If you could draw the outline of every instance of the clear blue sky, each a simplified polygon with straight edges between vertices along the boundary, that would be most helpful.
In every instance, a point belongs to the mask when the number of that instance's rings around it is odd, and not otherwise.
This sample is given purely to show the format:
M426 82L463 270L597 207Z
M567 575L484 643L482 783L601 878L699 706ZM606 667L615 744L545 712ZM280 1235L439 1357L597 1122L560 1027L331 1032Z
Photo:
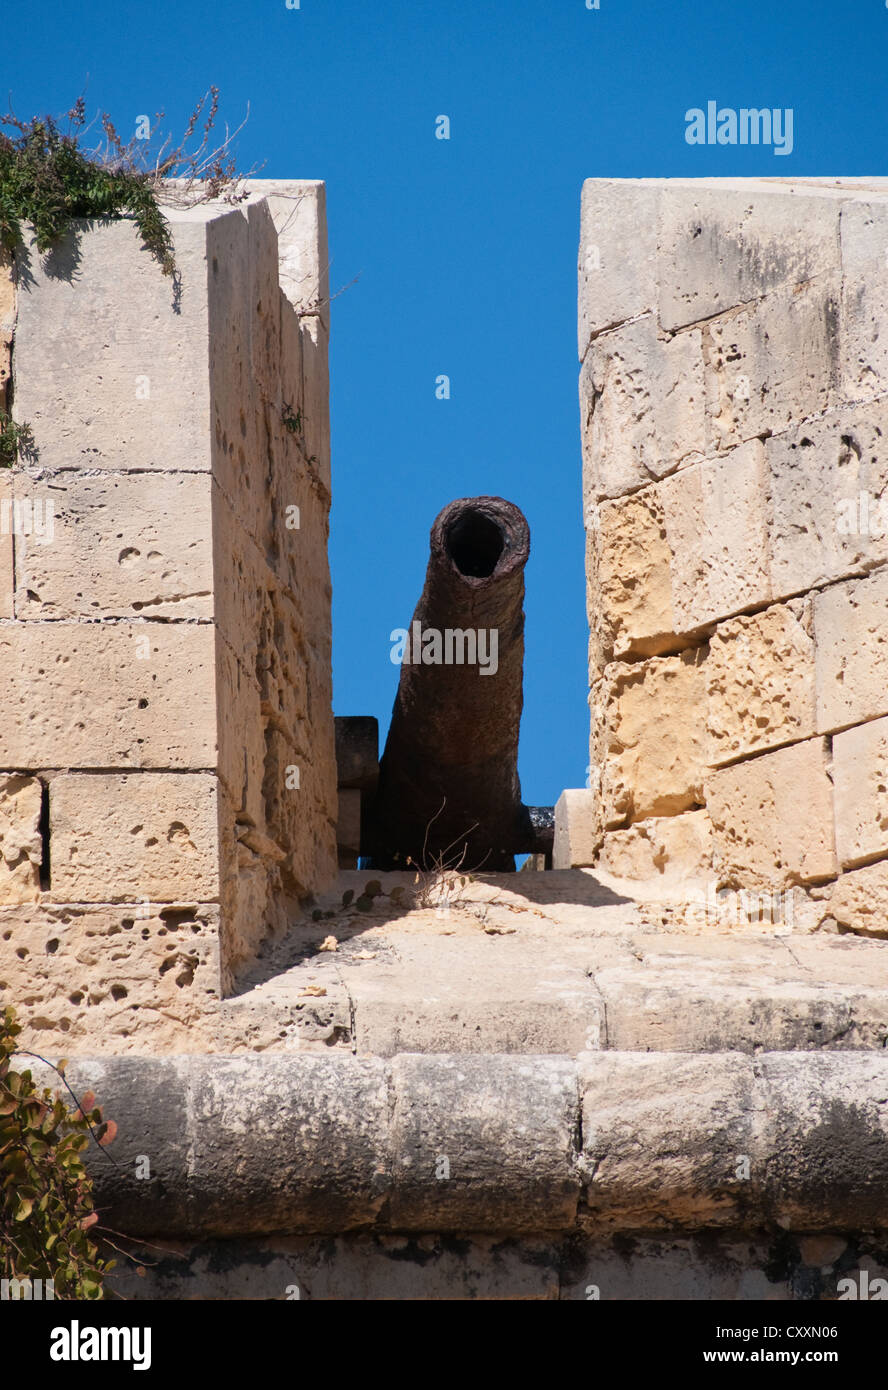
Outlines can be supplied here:
M495 492L521 505L530 522L533 549L527 571L525 696L520 770L525 801L546 804L586 777L588 726L576 343L576 260L581 183L586 176L886 174L888 10L882 0L755 0L744 4L690 0L601 0L597 12L580 0L305 0L293 11L281 0L90 0L81 5L45 0L38 6L8 6L3 20L2 83L20 117L65 110L85 86L89 111L105 106L126 135L139 114L165 109L171 129L180 131L195 97L214 82L221 87L224 114L236 125L249 101L251 115L239 145L242 165L265 160L264 176L323 178L327 183L333 289L360 278L334 302L332 343L334 664L336 713L376 714L386 728L399 672L389 659L389 632L408 622L423 581L429 528L439 508L456 496ZM794 108L794 153L784 158L760 148L688 146L683 113L711 99L722 105ZM435 140L435 117L451 117L450 142ZM452 399L435 400L437 374L451 377Z

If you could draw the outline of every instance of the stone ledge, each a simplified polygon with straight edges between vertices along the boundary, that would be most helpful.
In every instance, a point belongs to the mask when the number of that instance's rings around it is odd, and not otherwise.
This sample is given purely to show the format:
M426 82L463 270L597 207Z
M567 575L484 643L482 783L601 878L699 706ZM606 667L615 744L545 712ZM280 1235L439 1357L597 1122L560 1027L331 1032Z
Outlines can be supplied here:
M87 1159L96 1183L96 1202L108 1226L131 1235L188 1238L337 1234L353 1231L493 1233L499 1236L576 1231L595 1233L781 1228L796 1231L883 1229L888 1225L888 1056L880 1054L689 1054L587 1053L580 1057L403 1055L390 1060L333 1056L80 1059L69 1064L67 1080L76 1094L93 1089L107 1116L119 1124L113 1160L91 1148ZM35 1063L37 1080L49 1084L54 1073ZM150 1179L135 1176L148 1160Z
M382 874L383 891L366 913L354 905L369 879L366 871L345 872L319 905L333 916L304 916L267 941L226 999L203 993L213 983L193 956L200 943L212 947L214 910L208 903L71 905L38 903L0 909L0 942L11 941L0 970L0 1002L15 1002L25 1029L22 1044L46 1055L249 1054L396 1056L401 1053L576 1055L586 1050L696 1052L882 1050L888 1039L888 941L811 928L829 914L878 932L885 875L878 865L842 879L844 897L767 896L773 921L745 921L759 899L714 895L714 881L633 883L582 870L483 876L411 909L386 895L416 891L412 874ZM631 892L670 893L665 900L634 901ZM178 949L189 978L164 963ZM355 895L348 909L342 906L343 889Z
M249 1240L220 1240L194 1244L165 1241L132 1251L141 1268L121 1259L107 1281L113 1293L134 1301L157 1299L263 1299L315 1301L517 1300L521 1301L718 1300L816 1301L848 1296L847 1284L875 1289L875 1280L888 1278L888 1256L879 1238L846 1232L795 1236L779 1229L759 1232L705 1232L696 1237L678 1234L636 1238L620 1235L604 1240L579 1236L502 1238L472 1234L353 1234L336 1237L272 1237Z

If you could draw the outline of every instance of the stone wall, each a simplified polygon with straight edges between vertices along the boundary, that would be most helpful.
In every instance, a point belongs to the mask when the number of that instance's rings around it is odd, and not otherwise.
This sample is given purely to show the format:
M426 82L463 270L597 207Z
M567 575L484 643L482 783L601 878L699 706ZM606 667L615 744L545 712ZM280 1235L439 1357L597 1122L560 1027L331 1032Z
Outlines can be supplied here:
M888 180L590 180L584 186L579 267L580 390L590 643L591 748L589 790L565 794L560 816L560 864L593 864L607 882L630 884L633 892L699 901L702 889L747 895L753 912L775 895L795 927L824 925L884 935L888 892L888 491L888 337L879 327L888 306Z
M335 874L336 782L331 702L330 589L326 550L330 498L327 251L323 184L259 182L244 202L168 210L180 279L165 278L128 220L84 225L44 261L29 245L14 266L13 412L33 432L34 450L0 475L0 858L0 1000L13 1001L26 1028L26 1045L51 1042L74 1052L97 1040L110 1051L137 1032L155 1046L186 1047L211 1001L227 994L264 935ZM0 332L11 319L10 277L0 273ZM0 387L8 351L0 337Z

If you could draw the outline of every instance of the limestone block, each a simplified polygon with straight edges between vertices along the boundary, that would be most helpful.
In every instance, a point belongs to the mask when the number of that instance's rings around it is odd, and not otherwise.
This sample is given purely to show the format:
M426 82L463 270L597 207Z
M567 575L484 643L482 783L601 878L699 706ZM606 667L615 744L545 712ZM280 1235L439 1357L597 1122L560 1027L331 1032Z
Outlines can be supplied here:
M828 773L828 754L823 739L813 738L712 772L706 782L706 803L712 821L716 864L723 883L741 887L771 887L829 879L836 873L833 825L832 788Z
M627 829L608 831L603 837L600 853L594 862L596 873L603 881L626 880L645 884L657 890L678 889L690 879L700 879L711 875L711 827L707 810L698 810L675 816L659 817L639 821ZM634 896L647 896L639 890Z
M831 411L823 418L766 441L767 485L771 508L770 545L772 585L775 597L801 592L828 581L862 572L888 557L888 401L882 400Z
M14 617L14 541L13 537L14 519L12 508L13 492L11 475L0 469L0 619L8 619ZM2 396L0 396L0 408L2 408Z
M132 220L96 221L67 235L51 258L43 260L31 240L21 256L15 347L15 416L31 425L42 468L206 471L210 466L209 396L207 366L207 220L243 219L240 211L221 215L218 209L168 210L164 210L171 227L181 279L181 295L143 245Z
M291 441L273 486L275 527L274 569L280 583L302 616L304 633L308 641L323 646L329 635L332 591L327 553L330 499L311 472L296 443Z
M835 816L837 853L842 867L851 867L888 852L888 718L882 718L847 730L835 736L832 742L835 791Z
M0 909L0 938L10 937L0 969L0 1003L13 1002L32 1041L38 1047L48 1034L62 1041L68 1055L93 1047L97 1051L124 1051L137 1039L142 1051L194 1050L208 1013L219 996L218 907L204 904L161 905L142 902L97 908L43 905L25 910Z
M616 663L608 667L600 691L596 692L598 708L592 718L600 720L606 734L602 768L602 801L607 828L655 816L674 815L703 803L702 787L707 758L705 722L705 650L697 649L628 665Z
M243 526L262 552L270 552L273 544L271 511L267 488L274 468L274 450L268 436L279 421L282 403L261 389L254 391L251 375L253 330L259 331L258 316L250 299L250 233L246 216L241 212L214 220L207 229L207 251L210 265L208 302L210 426L213 476Z
M767 1194L774 1218L785 1230L838 1231L883 1227L886 1201L884 1156L888 1150L888 1116L885 1103L886 1057L884 1048L867 1052L766 1053L758 1060L763 1106L759 1142L767 1167Z
M212 768L216 762L215 633L212 624L51 622L10 624L0 628L0 702L4 711L0 764L16 767L111 767Z
M43 853L40 825L42 797L42 785L37 779L16 773L0 773L0 904L37 902L40 892L40 875Z
M602 1224L650 1230L652 1217L668 1208L668 1224L688 1227L738 1224L747 1184L736 1181L738 1155L753 1152L753 1070L749 1059L728 1053L719 1054L717 1067L709 1056L622 1052L582 1054L579 1064L583 1109L583 1150L587 1174L586 1199L590 1213Z
M888 938L888 860L881 860L863 867L840 875L832 887L825 910L840 926L861 935L879 938Z
M658 484L672 559L672 604L676 631L687 632L771 599L771 588L768 567L768 525L763 446L755 439L720 458L682 471Z
M782 190L758 186L754 190L708 186L696 181L665 184L661 193L659 240L659 310L661 326L670 331L714 316L766 294L781 286L796 286L828 273L837 274L839 263L839 203L832 199L807 195L797 187Z
M275 920L269 892L275 866L285 851L265 833L265 815L260 811L257 819L243 810L220 778L218 787L219 899L221 907L220 968L223 994L227 996L233 992L238 971L247 960L255 957L256 948L268 931L280 923Z
M360 852L361 806L361 792L356 789L338 788L337 844L339 868L356 869Z
M888 265L885 258L885 250L888 243L888 205L883 201L857 198L844 203L841 210L840 229L842 267L842 327L841 350L842 384L844 396L853 400L888 390L888 338L883 330L888 309Z
M330 483L329 375L328 370L328 354L329 334L319 316L309 315L300 318L302 345L304 417L304 453L310 467L318 476L324 487L329 491Z
M285 424L288 436L292 437L296 421L301 419L300 413L304 408L303 391L302 335L299 316L287 297L286 291L282 288L279 292L279 310L281 331L280 354L280 386L282 409L282 418L290 421L289 429ZM281 261L281 275L285 274Z
M226 641L246 668L255 674L260 638L260 614L268 602L267 595L280 589L280 581L268 564L266 556L243 525L225 493L214 483L212 491L212 538L215 620Z
M662 500L658 488L649 487L627 497L593 506L587 518L588 534L588 619L596 656L593 669L598 673L612 659L640 655L658 655L675 645L671 574L671 551L667 537Z
M258 394L264 402L272 403L280 423L281 291L279 281L278 241L271 213L264 198L245 207L249 277L246 289L250 314L250 375L254 390L252 400Z
M212 774L134 772L121 774L77 773L56 775L50 784L51 900L59 902L81 903L149 900L155 902L217 901L219 895L217 781Z
M888 571L882 569L865 579L845 581L813 595L814 633L816 650L817 730L824 733L888 713Z
M213 586L209 484L205 475L152 473L88 476L66 473L53 479L51 487L34 484L27 476L17 475L14 484L16 500L51 508L51 537L37 533L16 536L16 616L24 619L95 618L143 616L188 619L213 617Z
M592 336L653 309L656 301L658 208L662 194L661 188L632 181L588 179L583 184L578 267L579 305L578 357L583 358Z
M753 615L742 616L720 623L711 636L706 667L708 690L708 727L711 763L718 764L815 734L815 662L809 606L803 599L773 606Z
M707 452L727 450L744 441L770 433L776 434L836 403L838 372L838 282L829 277L805 285L776 290L756 305L711 321L703 329L702 352L706 364L705 381Z
M264 821L264 804L263 786L266 752L266 720L263 715L261 691L255 676L237 657L226 640L221 637L216 646L215 680L217 705L219 713L218 746L216 769L237 807L251 825L262 825Z
M557 1229L574 1221L580 1183L573 1160L573 1140L578 1108L576 1072L572 1060L559 1056L403 1055L394 1058L391 1064L394 1104L390 1126L395 1157L390 1222L395 1229L411 1229L421 1215L429 1230L497 1230L514 1220L525 1231Z
M553 856L553 869L564 869L593 864L603 831L600 795L591 789L567 789L562 792L556 804Z
M373 793L377 789L379 766L379 736L378 721L375 716L338 716L334 719L336 763L339 788L357 789Z
M306 1055L299 1057L300 1085L292 1086L293 1059L264 1057L220 1058L195 1061L184 1076L196 1133L188 1183L201 1189L201 1200L190 1213L196 1230L225 1227L229 1234L261 1228L272 1232L297 1228L334 1232L370 1224L379 1211L389 1182L386 1068L379 1060Z
M580 377L580 402L584 464L584 505L587 509L594 501L631 491L703 456L705 444L703 363L700 332L696 329L669 339L659 336L654 315L648 315L595 339L586 355Z
M302 313L317 313L329 328L329 268L325 184L320 181L262 180L258 186L269 207L277 233L282 290L291 304Z

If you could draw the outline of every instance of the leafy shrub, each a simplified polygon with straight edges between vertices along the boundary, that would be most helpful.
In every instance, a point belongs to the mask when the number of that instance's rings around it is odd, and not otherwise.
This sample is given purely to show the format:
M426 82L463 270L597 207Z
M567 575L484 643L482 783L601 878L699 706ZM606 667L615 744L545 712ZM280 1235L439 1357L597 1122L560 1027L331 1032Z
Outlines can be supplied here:
M22 244L22 223L32 223L38 252L49 252L75 219L132 217L146 245L165 275L176 276L172 234L160 207L162 202L189 207L218 197L235 204L247 196L245 182L253 172L239 174L232 144L245 121L231 134L226 132L214 149L212 138L219 108L219 90L214 85L194 106L182 139L175 143L159 129L164 112L156 113L155 128L160 133L158 146L136 137L124 144L107 112L100 115L104 143L89 151L80 144L86 128L85 102L81 97L62 120L68 123L64 131L56 118L46 115L23 122L11 114L0 116L0 245L10 253Z
M40 1093L29 1071L14 1071L10 1062L16 1052L16 1037L21 1031L11 1007L0 1014L0 1268L4 1277L52 1280L56 1298L95 1299L103 1297L103 1277L116 1263L106 1259L88 1233L99 1219L93 1207L92 1184L80 1159L92 1133L98 1143L110 1143L117 1129L113 1122L103 1122L93 1094L88 1092L74 1111L47 1087Z
M14 421L0 408L0 467L8 467L13 466L20 450L26 457L33 452L33 438L31 428L28 424L19 424Z
M37 249L41 254L50 250L75 218L132 216L147 246L167 276L176 272L170 229L159 207L150 174L125 165L105 165L79 148L78 135L86 120L82 98L68 114L69 129L64 133L51 115L23 122L8 114L0 119L0 126L15 130L15 136L0 130L0 244L11 253L22 243L22 222L33 224Z

